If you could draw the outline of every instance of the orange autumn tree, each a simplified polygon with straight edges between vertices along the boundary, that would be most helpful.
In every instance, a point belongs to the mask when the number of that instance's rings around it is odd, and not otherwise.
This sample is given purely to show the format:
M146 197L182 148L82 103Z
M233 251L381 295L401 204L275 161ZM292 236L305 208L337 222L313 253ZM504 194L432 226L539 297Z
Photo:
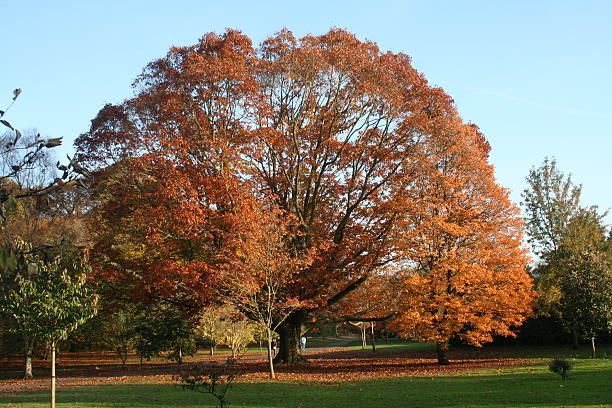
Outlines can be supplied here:
M295 299L298 304L279 326L280 342L278 361L295 362L300 360L298 341L305 323L337 308L339 303L387 265L398 263L407 256L406 241L396 239L395 229L403 227L418 192L434 167L420 151L433 142L435 126L445 127L444 118L459 120L450 99L441 89L430 87L424 77L413 68L407 55L381 52L373 42L359 40L346 31L334 29L323 35L297 39L286 29L265 40L257 50L242 33L231 29L220 35L207 33L195 46L173 47L165 57L150 63L135 83L136 96L116 106L107 105L77 142L80 160L93 170L99 169L101 186L111 184L110 190L99 190L96 222L102 251L107 257L100 269L110 270L113 279L127 279L135 288L144 287L150 296L181 294L181 298L205 300L215 295L215 275L234 260L226 258L233 237L240 235L239 209L244 202L259 202L251 208L276 208L292 218L298 232L289 243L296 260L316 255L307 267L295 267L291 278L280 289L283 299ZM121 247L128 256L120 256L121 262L116 262L116 253ZM109 175L116 169L123 169L116 181Z
M255 138L247 154L255 180L277 206L296 217L303 234L294 241L294 247L301 251L316 250L317 258L311 265L298 273L293 284L286 287L287 293L310 305L293 312L279 329L280 338L279 361L292 362L300 360L298 341L306 323L336 308L339 302L366 282L376 270L394 261L396 244L390 237L400 218L398 211L421 169L413 158L414 152L428 137L428 124L432 117L453 114L451 100L441 90L429 87L425 79L411 66L409 57L402 54L382 53L374 43L358 41L355 36L342 30L333 30L321 36L307 36L299 40L286 30L264 41L260 49L260 62L257 75L268 112L261 116L261 123L253 134Z
M214 297L226 232L232 229L233 204L243 200L243 189L236 175L239 171L237 143L244 132L238 116L249 108L248 98L256 84L246 69L253 52L249 40L235 32L229 32L224 39L212 36L199 45L200 51L211 56L208 66L211 72L197 83L188 79L199 74L189 71L184 72L185 78L176 77L172 63L184 58L185 64L190 57L186 50L172 49L169 58L152 62L135 83L139 95L119 105L106 105L93 121L90 131L80 136L76 142L78 156L95 174L93 193L92 226L98 237L95 253L100 254L99 269L101 277L115 293L149 302L164 301L195 314ZM232 72L226 72L226 66L233 66ZM158 70L168 75L157 75Z
M513 336L512 329L518 327L530 315L535 294L532 289L532 281L525 269L528 259L521 242L523 232L518 208L508 200L508 192L495 183L492 166L487 163L489 145L474 126L466 126L454 119L444 119L442 126L436 125L430 144L422 148L423 165L430 168L421 173L420 185L413 198L417 205L411 207L411 213L398 237L403 243L407 261L403 275L402 292L399 303L400 310L393 324L404 337L437 343L438 364L449 364L445 353L450 339L457 337L476 347L491 341L493 335Z

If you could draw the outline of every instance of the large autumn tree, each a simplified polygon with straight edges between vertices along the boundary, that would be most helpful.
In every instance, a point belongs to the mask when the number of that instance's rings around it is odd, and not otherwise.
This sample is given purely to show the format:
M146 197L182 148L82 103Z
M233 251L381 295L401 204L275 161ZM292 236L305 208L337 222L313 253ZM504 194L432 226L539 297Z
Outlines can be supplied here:
M419 188L427 157L418 153L444 124L443 118L457 118L451 99L441 89L430 87L424 77L413 68L407 55L381 52L373 42L359 40L346 31L334 29L323 35L297 39L286 29L267 39L255 50L248 37L235 30L204 35L196 45L172 48L166 56L149 64L135 83L136 96L118 105L107 105L92 122L91 130L76 140L80 160L98 172L96 223L100 239L99 250L108 256L102 267L116 280L129 281L132 288L145 288L146 295L203 300L210 295L217 272L223 268L225 247L240 225L233 217L242 203L255 200L261 208L277 209L294 219L299 232L290 243L297 258L301 252L317 256L306 268L299 268L282 290L282 298L297 300L303 306L292 311L279 327L280 341L279 361L299 361L298 341L303 324L319 312L329 310L368 280L372 273L404 256L391 234L410 210L415 189Z
M416 209L410 205L403 229L398 230L398 238L404 245L406 263L400 301L400 309L394 323L404 337L437 343L438 364L449 364L445 353L450 339L458 337L475 346L491 341L493 335L513 335L512 329L521 325L531 312L534 295L531 279L525 269L528 260L521 244L522 226L518 208L508 200L508 192L495 183L492 166L487 163L489 146L475 126L465 125L454 119L444 118L442 123L437 124L429 144L421 149L423 171L419 178L419 188L414 191L411 204L417 204Z

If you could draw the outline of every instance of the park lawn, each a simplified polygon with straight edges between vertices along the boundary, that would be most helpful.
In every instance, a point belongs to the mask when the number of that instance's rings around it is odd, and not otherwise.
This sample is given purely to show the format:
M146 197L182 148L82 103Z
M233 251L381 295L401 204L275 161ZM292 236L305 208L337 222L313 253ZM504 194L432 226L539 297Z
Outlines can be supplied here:
M548 371L545 360L532 365L465 372L459 372L454 375L431 377L406 377L321 384L289 382L250 382L237 383L230 391L227 398L233 408L277 407L281 408L330 407L437 407L441 408L468 407L612 407L612 361L603 359L576 359L569 379L564 381ZM210 395L191 392L171 384L133 383L119 385L71 386L61 387L58 392L58 407L215 407L215 401ZM47 390L37 390L0 394L0 407L48 407Z
M385 350L386 351L413 352L422 351L435 350L436 347L434 343L421 343L402 341L393 341L393 342L376 344L376 350L381 351ZM362 348L360 341L358 342L354 342L350 344L345 347L346 349L355 350L361 350ZM363 350L366 352L372 352L372 346L369 341L367 345Z

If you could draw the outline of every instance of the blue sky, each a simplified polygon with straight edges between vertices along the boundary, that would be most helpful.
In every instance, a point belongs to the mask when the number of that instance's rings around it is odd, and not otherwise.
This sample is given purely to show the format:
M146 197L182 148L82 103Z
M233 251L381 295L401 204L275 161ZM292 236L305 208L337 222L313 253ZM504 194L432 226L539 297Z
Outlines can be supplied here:
M443 87L454 99L464 119L479 125L492 145L491 159L500 183L512 190L513 200L519 201L526 174L546 156L555 156L561 169L572 174L575 181L583 184L583 203L612 208L612 44L612 1L368 1L238 1L226 2L192 1L56 1L0 0L1 22L0 109L9 104L13 88L23 88L23 94L7 115L13 124L22 129L35 128L48 137L64 137L63 153L70 152L73 139L87 129L92 118L105 103L116 103L131 96L131 83L149 61L163 56L171 45L190 45L206 32L237 28L252 38L255 45L285 26L298 36L323 33L332 27L344 28L365 39L377 42L381 49L407 53L432 84Z

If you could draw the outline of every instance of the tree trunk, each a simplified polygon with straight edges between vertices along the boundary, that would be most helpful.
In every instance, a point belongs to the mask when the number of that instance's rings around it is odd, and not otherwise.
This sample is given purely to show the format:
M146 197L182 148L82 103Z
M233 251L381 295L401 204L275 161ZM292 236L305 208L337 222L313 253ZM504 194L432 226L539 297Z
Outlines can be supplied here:
M371 328L372 346L372 351L375 352L376 352L375 334L374 327L374 322L370 322Z
M183 361L183 358L182 349L183 348L179 347L177 353L177 361L178 365L182 365Z
M209 351L209 355L212 356L214 355L214 346L210 346Z
M450 364L450 362L446 356L446 352L448 349L448 343L444 342L440 342L436 344L437 360L437 364L440 365L446 365Z
M275 379L274 362L274 357L272 347L272 332L269 328L267 331L267 351L269 367L269 373L270 379Z
M24 375L24 379L33 379L32 364L32 355L33 351L34 339L28 336L24 336L24 358L23 363Z
M579 346L578 334L577 330L575 326L572 326L571 333L572 331L572 339L573 343L572 345L574 350L577 350Z
M51 404L51 408L55 408L56 406L56 366L55 368L56 362L56 344L54 339L51 342Z
M595 340L595 336L592 336L591 338L592 354L591 358L594 359L596 358L596 351Z
M362 349L365 349L367 345L366 338L366 329L364 326L360 326L360 333L362 345Z
M278 333L280 337L279 346L279 350L274 360L274 363L287 363L289 364L302 363L307 361L300 352L299 348L300 342L302 323L305 317L304 312L296 312L287 318L279 328Z
M42 357L43 359L47 361L50 360L50 343L51 342L47 341L45 343L44 353Z

